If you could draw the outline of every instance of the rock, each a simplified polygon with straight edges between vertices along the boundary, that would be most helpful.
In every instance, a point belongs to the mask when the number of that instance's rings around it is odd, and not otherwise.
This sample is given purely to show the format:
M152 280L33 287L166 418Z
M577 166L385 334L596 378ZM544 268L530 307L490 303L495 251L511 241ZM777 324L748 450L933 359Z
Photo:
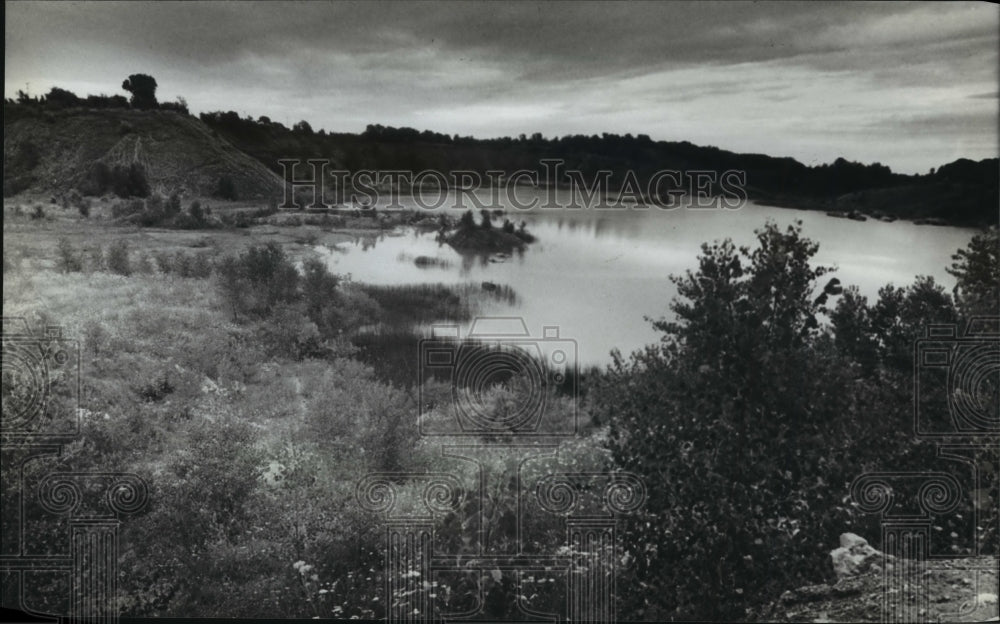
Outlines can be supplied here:
M795 604L811 602L822 600L829 597L833 592L833 588L825 583L820 585L808 586L802 587L793 591L786 591L781 595L780 600L783 604Z
M882 553L870 546L865 539L853 533L845 533L840 535L840 547L830 552L830 556L834 571L839 579L847 578L861 574L870 570L872 565L877 564L883 557Z

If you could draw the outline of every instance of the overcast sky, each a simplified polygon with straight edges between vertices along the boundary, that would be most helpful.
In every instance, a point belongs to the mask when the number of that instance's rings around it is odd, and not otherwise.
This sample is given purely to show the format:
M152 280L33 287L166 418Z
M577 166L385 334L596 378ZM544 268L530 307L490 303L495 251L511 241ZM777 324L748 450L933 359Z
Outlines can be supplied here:
M133 72L154 75L160 101L184 97L193 111L230 110L292 124L304 118L316 129L359 132L370 122L486 137L542 132L545 136L628 132L740 151L792 156L810 165L838 158L881 163L903 172L920 172L960 157L979 159L998 154L998 6L981 3L592 3L186 3L7 2L5 31L5 97L26 88L36 96L57 85L80 94L119 93L122 80Z

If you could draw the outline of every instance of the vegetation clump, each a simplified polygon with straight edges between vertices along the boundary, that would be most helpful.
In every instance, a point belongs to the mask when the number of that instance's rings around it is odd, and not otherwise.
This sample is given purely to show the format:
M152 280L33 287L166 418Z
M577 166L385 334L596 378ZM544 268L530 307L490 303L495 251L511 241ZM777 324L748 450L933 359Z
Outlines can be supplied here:
M535 239L526 229L526 224L522 221L521 225L517 228L507 219L500 228L494 228L490 212L483 210L481 216L481 222L477 224L472 211L465 212L459 220L456 228L450 232L441 233L441 239L458 251L508 252L524 247Z
M960 468L936 460L935 445L913 438L913 344L930 324L966 323L972 314L997 313L997 305L980 306L1000 278L1000 266L982 239L957 257L959 306L932 278L923 277L907 288L884 287L873 306L852 287L844 289L837 280L821 281L830 269L810 264L818 249L796 226L783 231L771 223L757 233L757 248L739 248L727 241L703 245L696 270L673 279L679 293L671 308L675 319L653 321L662 341L626 358L617 354L596 395L598 419L610 425L608 444L618 466L641 475L651 487L645 511L624 532L636 565L628 574L625 608L634 617L658 619L743 619L754 604L776 599L786 589L831 580L827 549L847 527L864 535L879 535L878 517L862 515L847 494L851 481L870 470L926 470L933 465L960 475ZM969 500L955 517L941 518L942 531L933 535L931 549L966 553L977 539L988 539L995 553L998 536L982 529L996 524L996 512L978 528L963 525L963 516L975 514ZM996 413L999 388L987 388L982 400ZM818 322L821 315L831 318L829 326ZM947 412L934 416L947 421Z

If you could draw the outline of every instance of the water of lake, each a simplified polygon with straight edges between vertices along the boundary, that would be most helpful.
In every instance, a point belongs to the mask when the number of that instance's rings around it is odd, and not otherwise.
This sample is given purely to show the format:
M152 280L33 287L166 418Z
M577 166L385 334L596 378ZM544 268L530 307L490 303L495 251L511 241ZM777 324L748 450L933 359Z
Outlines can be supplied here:
M966 245L975 231L961 228L915 225L909 222L852 221L815 212L776 208L750 203L739 209L623 210L538 210L511 215L528 223L528 229L539 239L521 253L501 262L467 256L435 241L435 233L404 229L323 249L332 272L351 275L355 281L384 284L491 282L513 286L521 299L516 306L493 304L487 314L523 317L532 336L540 336L544 326L559 326L561 337L577 340L579 364L606 364L614 347L626 354L659 338L644 317L658 318L669 314L668 305L677 292L667 277L694 268L702 242L731 238L736 244L754 245L754 231L770 219L783 227L801 219L805 235L821 244L814 262L838 267L829 277L838 277L844 285L856 285L872 302L883 284L908 285L916 275L929 275L950 290L955 280L945 272L954 251ZM419 255L443 260L448 266L417 267L413 261Z

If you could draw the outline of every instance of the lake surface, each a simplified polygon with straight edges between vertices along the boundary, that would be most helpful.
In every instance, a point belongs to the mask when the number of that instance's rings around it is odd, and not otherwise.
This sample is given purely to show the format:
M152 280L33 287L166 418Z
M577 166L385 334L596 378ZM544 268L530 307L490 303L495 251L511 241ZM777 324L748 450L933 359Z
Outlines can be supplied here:
M333 272L351 275L355 281L384 284L493 282L513 286L521 299L515 306L492 302L485 314L522 317L532 336L541 336L543 326L559 326L561 338L576 339L580 364L607 364L613 347L626 354L659 338L645 318L669 315L668 305L677 292L668 277L695 268L701 243L730 238L738 245L754 245L754 231L770 219L783 227L801 219L804 234L821 245L813 263L838 267L827 277L838 277L844 285L856 285L872 303L883 284L909 285L917 275L930 275L950 291L955 281L946 271L954 252L967 244L975 230L959 228L915 225L909 222L852 221L815 212L769 207L750 203L738 209L617 210L559 210L509 211L511 217L525 222L538 241L500 263L483 257L465 256L435 241L435 232L420 232L407 228L322 249ZM417 267L413 261L419 255L443 260L448 266ZM441 208L457 216L461 210ZM521 199L530 195L530 191L519 192Z

